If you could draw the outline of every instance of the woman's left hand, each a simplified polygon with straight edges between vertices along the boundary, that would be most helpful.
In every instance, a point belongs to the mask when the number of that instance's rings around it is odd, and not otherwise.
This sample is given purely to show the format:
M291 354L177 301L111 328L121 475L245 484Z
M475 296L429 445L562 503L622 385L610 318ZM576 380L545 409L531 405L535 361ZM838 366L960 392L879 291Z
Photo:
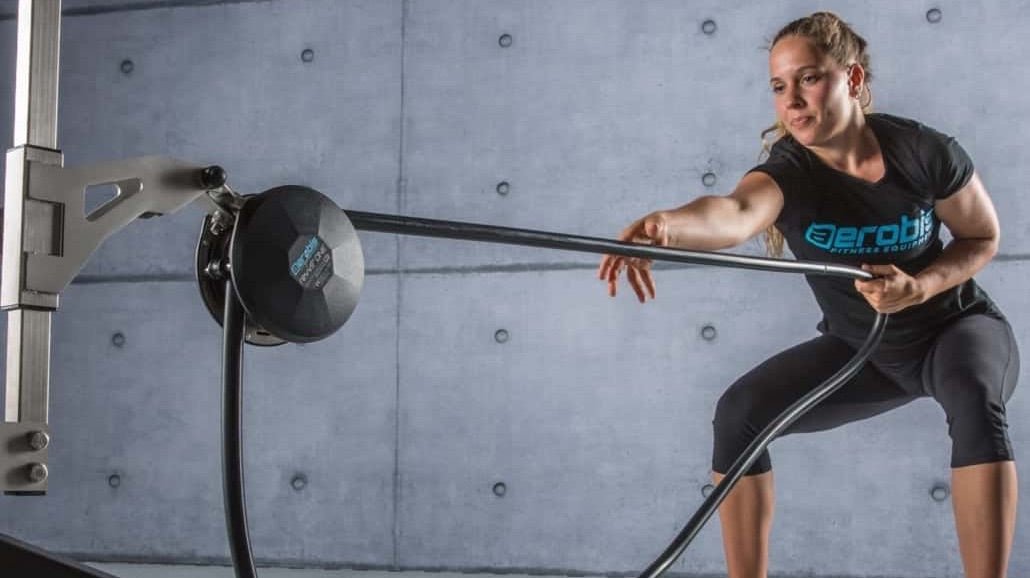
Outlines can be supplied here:
M876 278L868 280L856 279L854 283L856 288L877 312L890 314L895 313L913 305L920 304L926 300L925 292L918 280L893 265L877 265L863 264L862 269L873 274Z

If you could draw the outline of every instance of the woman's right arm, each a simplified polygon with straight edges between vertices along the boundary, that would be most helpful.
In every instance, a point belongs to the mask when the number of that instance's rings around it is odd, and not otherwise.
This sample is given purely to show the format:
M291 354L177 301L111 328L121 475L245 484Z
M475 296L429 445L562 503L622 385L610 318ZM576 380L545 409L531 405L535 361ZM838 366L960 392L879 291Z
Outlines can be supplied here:
M713 251L735 247L761 232L774 223L783 207L783 196L779 187L769 175L758 171L749 173L742 178L732 193L724 196L702 196L679 208L654 212L639 219L626 228L618 238L623 241L693 250ZM642 303L648 294L654 299L655 289L649 261L605 254L599 268L599 279L607 281L610 295L615 296L617 279L623 267L627 267L627 278Z

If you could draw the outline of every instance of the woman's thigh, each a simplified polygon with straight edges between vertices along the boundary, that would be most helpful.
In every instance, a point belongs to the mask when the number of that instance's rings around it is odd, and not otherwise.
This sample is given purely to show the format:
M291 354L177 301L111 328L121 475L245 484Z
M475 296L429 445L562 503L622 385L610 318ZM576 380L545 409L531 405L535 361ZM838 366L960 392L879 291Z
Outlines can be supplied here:
M1018 348L1011 327L1006 321L985 315L973 315L957 320L941 332L930 351L923 369L923 387L926 393L940 402L949 415L974 399L981 399L990 403L1004 405L1013 394L1018 378L1020 363Z
M737 416L744 417L751 428L760 429L795 402L831 377L855 355L856 351L842 340L829 335L823 335L783 351L766 360L741 377L727 389L719 403ZM784 434L827 430L888 411L914 400L917 396L905 391L868 362L855 376L817 406L801 417L786 430Z

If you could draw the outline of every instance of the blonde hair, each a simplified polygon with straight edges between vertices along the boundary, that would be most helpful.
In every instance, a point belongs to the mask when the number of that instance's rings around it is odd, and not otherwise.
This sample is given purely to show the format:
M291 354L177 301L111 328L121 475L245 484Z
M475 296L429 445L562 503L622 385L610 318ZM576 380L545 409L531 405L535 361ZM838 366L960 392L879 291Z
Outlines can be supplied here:
M856 33L848 24L835 14L830 12L818 12L790 22L777 33L768 48L770 52L779 40L789 36L798 36L808 39L824 54L830 57L843 68L858 63L865 71L865 80L859 97L863 113L867 114L872 111L872 94L868 83L872 78L866 40ZM767 255L774 257L781 257L783 253L784 239L782 233L773 225L766 230L765 243ZM781 121L777 120L775 124L761 132L762 154L768 154L773 144L788 133ZM775 135L772 140L766 139L769 134ZM863 93L865 97L864 103L862 99Z

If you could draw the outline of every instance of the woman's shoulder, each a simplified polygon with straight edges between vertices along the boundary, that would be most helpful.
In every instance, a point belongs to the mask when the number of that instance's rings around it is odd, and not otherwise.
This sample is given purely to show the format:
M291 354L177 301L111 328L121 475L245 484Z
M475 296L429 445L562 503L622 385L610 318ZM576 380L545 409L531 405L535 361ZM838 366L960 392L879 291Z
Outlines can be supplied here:
M809 168L809 160L806 148L799 143L791 136L787 134L776 140L769 149L769 155L766 162L787 165L801 169Z
M946 136L940 131L918 120L891 114L878 112L866 114L866 120L878 135L902 140L906 137L917 139L923 139L927 138L938 139Z

